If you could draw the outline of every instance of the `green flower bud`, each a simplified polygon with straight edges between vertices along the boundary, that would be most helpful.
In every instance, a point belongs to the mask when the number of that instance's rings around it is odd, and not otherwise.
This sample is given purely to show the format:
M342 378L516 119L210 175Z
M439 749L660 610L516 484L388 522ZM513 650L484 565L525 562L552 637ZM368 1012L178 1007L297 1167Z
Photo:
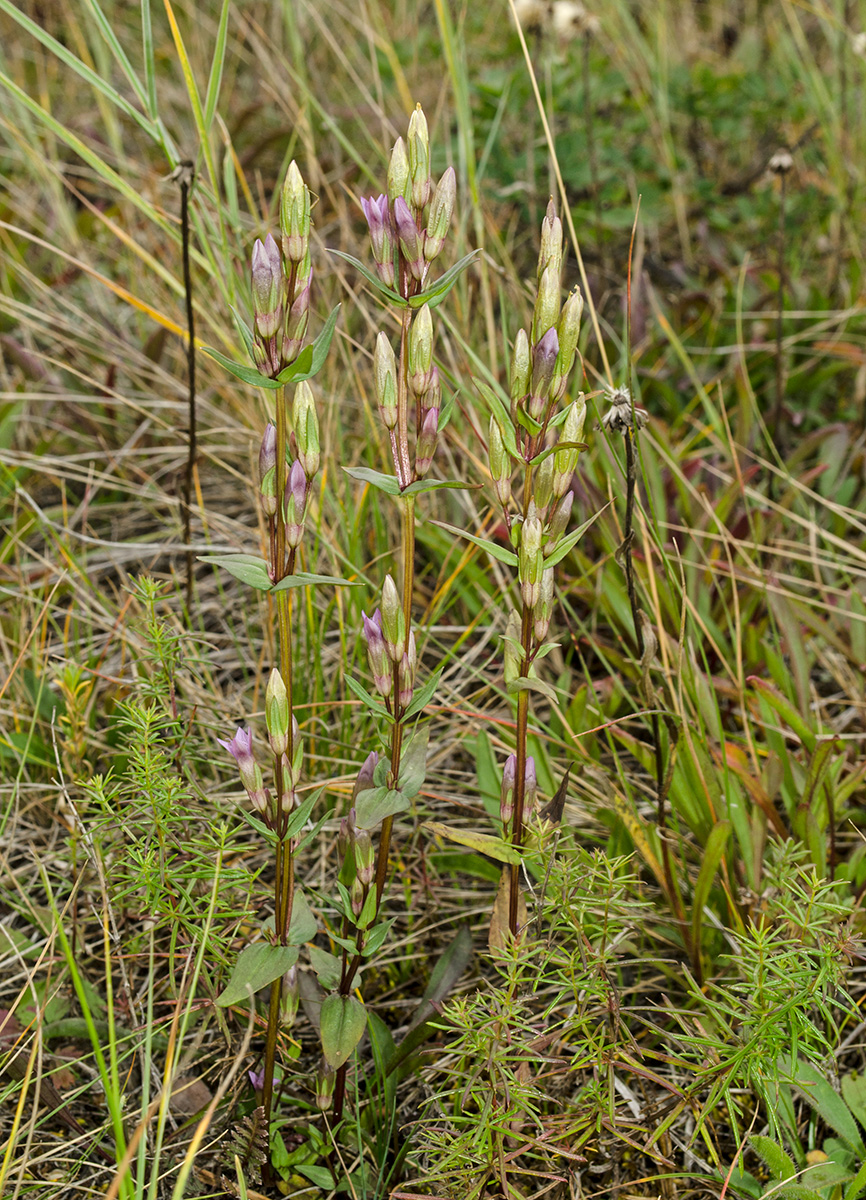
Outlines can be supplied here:
M335 1070L323 1058L317 1075L316 1096L316 1104L319 1110L325 1112L332 1107L336 1078Z
M392 205L399 195L407 200L411 194L411 186L410 167L405 144L402 138L398 138L393 148L389 162L387 177L388 196Z
M375 875L375 863L373 842L370 833L366 830L357 830L354 837L354 850L357 875L363 885L368 886L372 883Z
M554 602L554 568L547 568L542 572L539 599L533 613L533 633L538 643L543 642L548 633Z
M409 384L416 397L422 398L429 388L433 358L433 328L431 311L428 304L424 304L415 314L410 327L408 341L408 360Z
M560 499L569 490L578 459L579 451L575 449L556 450L554 457L555 465L553 483L554 494ZM560 441L568 443L578 443L582 441L586 412L585 396L581 393L569 408L560 433Z
M283 255L287 262L296 263L303 261L308 251L310 231L310 195L294 159L288 169L282 189L280 215L281 239Z
M280 757L286 754L288 747L288 739L290 724L288 694L284 681L278 669L274 668L271 672L266 690L265 705L266 721L271 748L276 757Z
M456 198L456 176L453 167L449 167L444 173L437 186L430 205L424 249L425 259L429 262L433 261L441 251L448 234Z
M418 104L410 119L407 138L408 146L408 157L411 180L411 196L414 207L420 213L430 199L431 190L429 138L427 122L420 104Z
M381 609L382 632L388 654L394 663L400 663L406 648L406 633L404 616L396 586L389 573L384 580Z
M388 338L382 331L378 333L373 360L376 397L384 424L388 430L395 429L397 422L397 366L393 348Z
M507 507L511 494L511 462L505 447L501 432L495 417L491 417L489 430L488 453L491 475L497 496L503 508Z
M312 389L307 381L302 381L297 384L293 400L292 418L297 445L297 456L308 480L313 478L318 471L321 457L320 450L319 430L315 400Z
M510 394L513 406L525 397L529 390L532 368L532 361L528 338L525 330L520 329L516 336L512 353L510 368Z
M530 501L527 516L521 528L520 544L518 551L518 571L524 603L532 610L538 602L540 595L540 583L543 566L542 546L543 528L533 501Z
M297 965L293 965L283 976L281 1003L281 1017L284 1027L291 1027L294 1023L298 1012L300 996Z
M521 619L517 612L512 610L508 617L504 639L504 677L506 685L514 681L520 676L523 659L523 654L521 642Z
M559 350L551 388L551 392L554 402L558 402L565 392L568 378L573 366L580 329L580 324L583 308L583 298L579 288L575 288L569 296L561 312L557 328L559 340Z
M536 472L534 479L533 497L539 514L544 515L553 498L553 484L554 468L553 455L550 455L541 463Z
M556 326L560 311L561 293L559 271L548 265L544 271L539 282L532 324L532 339L534 346L540 342L549 329Z
M561 272L563 237L562 223L557 216L554 202L551 197L541 227L541 242L538 263L537 278L539 285L545 269L551 267L558 281Z

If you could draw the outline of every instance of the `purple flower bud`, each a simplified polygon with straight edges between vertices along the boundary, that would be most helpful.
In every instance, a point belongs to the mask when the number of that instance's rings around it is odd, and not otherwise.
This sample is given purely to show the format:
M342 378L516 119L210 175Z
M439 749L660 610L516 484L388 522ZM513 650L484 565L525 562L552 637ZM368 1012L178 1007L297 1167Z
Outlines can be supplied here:
M513 794L516 776L516 754L510 754L504 766L500 797L500 817L504 825L508 824L513 814Z
M248 1076L251 1086L257 1091L261 1091L264 1086L264 1079L265 1075L264 1066L258 1070L249 1069Z
M289 365L297 358L302 348L308 324L311 292L312 269L306 282L297 293L286 318L285 335L283 346L283 365Z
M394 221L402 255L412 276L419 281L423 279L426 266L423 254L423 242L414 218L403 196L398 196L394 202L393 209Z
M272 337L277 331L282 308L283 278L282 261L278 245L272 235L268 234L263 244L258 238L254 245L252 260L252 284L256 329L263 338Z
M438 430L439 408L430 408L425 410L420 431L417 439L415 457L415 473L419 478L424 476L431 466L438 436Z
M376 751L372 751L367 757L359 770L354 786L352 799L354 804L361 793L374 788L374 773L380 757Z
M535 762L533 756L529 755L526 760L524 780L524 796L523 819L527 822L531 817L535 807L537 796L537 783Z
M251 730L238 727L232 740L218 739L218 743L230 753L237 763L241 780L255 809L260 812L266 812L269 801L269 794L264 785L261 771L251 751L252 735Z
M263 512L268 517L275 516L277 509L276 486L276 430L273 424L268 423L262 439L259 456L260 497Z
M550 327L534 348L528 410L531 416L536 420L542 420L544 413L559 349L558 335L555 327Z
M356 918L360 916L366 896L367 889L358 876L356 875L351 887L350 894L351 905L352 911Z
M372 883L375 875L374 849L370 833L366 830L359 830L355 833L354 842L354 853L357 878L366 888Z
M367 643L368 657L376 691L385 698L391 695L393 680L393 673L382 630L382 616L378 607L370 619L363 613L363 635Z
M308 482L304 469L297 459L292 465L285 491L285 524L286 544L294 549L299 545L303 537L305 512L308 493Z
M398 703L401 709L405 709L411 704L417 663L417 657L414 633L410 630L407 640L407 648L398 667Z
M394 286L393 256L394 252L393 233L388 196L381 195L377 198L362 198L361 203L370 233L373 257L379 277L389 288Z

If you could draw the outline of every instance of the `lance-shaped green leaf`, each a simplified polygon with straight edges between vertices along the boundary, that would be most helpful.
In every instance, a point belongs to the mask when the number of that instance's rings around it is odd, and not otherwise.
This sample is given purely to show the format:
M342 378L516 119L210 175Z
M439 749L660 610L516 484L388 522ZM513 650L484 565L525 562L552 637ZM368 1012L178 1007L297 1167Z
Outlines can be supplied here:
M383 298L402 308L406 308L406 300L395 291L386 285L358 259L348 253L329 247L328 252L337 256L351 264Z
M502 399L488 384L476 378L474 382L475 386L488 406L498 425L505 447L515 460L524 461L517 447L515 433L509 410Z
M461 829L455 829L443 823L437 822L426 822L424 827L439 836L470 848L504 863L519 863L521 859L520 850L498 837Z
M389 720L391 719L390 715L382 704L377 701L364 687L349 675L343 676L347 685L353 693L368 709L376 714Z
M421 308L426 303L431 309L438 306L445 298L458 279L460 275L480 252L477 248L460 260L444 274L424 287L422 292L408 299L408 306L413 309Z
M401 495L406 496L415 495L426 492L444 489L452 489L475 490L481 486L466 483L462 481L442 480L422 480L416 481L403 490Z
M318 931L318 924L315 917L310 909L303 891L296 887L293 897L291 917L287 937L289 944L296 947L313 939Z
M237 378L246 383L271 390L277 390L283 386L281 382L264 375L255 368L241 364L227 357L211 347L205 346L201 349Z
M694 891L692 913L692 945L696 948L700 948L700 935L703 918L703 909L709 895L711 887L731 833L731 821L724 820L716 823L711 830L705 844L702 856L702 860Z
M403 720L407 719L421 712L426 706L434 694L445 668L441 668L433 675L423 687L415 692L412 702L403 714Z
M523 691L539 693L556 704L560 699L552 685L540 679L521 676L509 682L506 689L509 695L513 695Z
M606 504L571 534L564 538L557 544L556 548L549 557L544 558L544 567L549 568L560 562L569 552L586 531L605 510L610 505Z
M368 930L364 938L362 953L362 957L369 957L378 951L396 921L396 918L391 918L374 926Z
M313 808L321 795L324 789L318 788L308 796L304 800L291 814L285 830L284 837L293 837L297 835L309 819Z
M589 448L587 444L579 442L560 441L546 448L530 460L528 465L533 466L538 466L546 459L557 452L570 449L575 449L579 451L584 451Z
M787 723L810 753L814 753L817 743L817 735L787 698L772 685L759 677L753 675L747 677L747 681L755 690L760 697Z
M344 467L343 470L353 479L367 483L378 490L395 497L400 495L400 485L396 476L386 475L367 467Z
M250 992L254 993L271 983L286 972L298 959L299 951L297 946L279 946L261 942L245 948L239 956L228 984L215 1002L223 1007L247 1000Z
M518 557L513 551L499 544L472 534L455 526L439 521L434 521L430 523L472 542L484 550L497 560L513 567L518 566ZM551 565L546 559L545 565Z
M364 1005L354 996L343 996L333 992L322 1003L320 1022L320 1030L323 1054L327 1063L335 1069L345 1063L361 1039L366 1029L366 1011Z
M249 357L253 359L253 337L251 329L243 319L235 307L230 306L230 310L232 314L235 326L240 336Z
M355 582L339 577L312 574L301 572L296 572L271 587L274 593L310 585L357 586L361 586L360 582Z
M356 826L361 829L373 829L382 821L388 817L392 817L409 809L411 801L402 791L385 787L377 787L362 792L355 798Z
M327 356L333 336L340 307L339 303L330 313L319 334L311 345L304 348L296 360L284 369L277 378L278 385L282 385L288 382L300 382L315 376L323 365Z
M264 559L259 556L244 554L234 554L230 555L215 555L197 556L199 561L223 567L242 582L258 590L270 591L273 585L269 576L267 564Z

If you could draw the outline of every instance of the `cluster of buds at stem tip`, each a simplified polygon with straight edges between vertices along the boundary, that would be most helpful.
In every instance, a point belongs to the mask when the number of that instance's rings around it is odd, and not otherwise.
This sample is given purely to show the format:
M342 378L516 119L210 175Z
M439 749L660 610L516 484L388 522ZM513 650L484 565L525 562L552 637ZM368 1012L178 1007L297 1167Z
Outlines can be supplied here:
M269 233L263 241L257 240L253 248L251 282L254 313L253 357L259 371L273 378L299 355L308 323L312 272L310 261L310 196L296 164L291 162L281 194L280 244Z
M407 296L424 280L429 265L441 252L448 235L456 198L456 176L453 167L448 167L434 188L431 176L429 134L425 116L419 104L410 119L406 141L398 137L390 157L387 176L387 194L362 199L361 203L370 234L374 262L378 277L389 287L399 286Z
M263 814L267 812L270 801L270 794L264 785L262 773L252 753L252 734L250 730L238 727L232 740L218 739L218 743L231 754L237 764L242 784L245 788L255 811Z

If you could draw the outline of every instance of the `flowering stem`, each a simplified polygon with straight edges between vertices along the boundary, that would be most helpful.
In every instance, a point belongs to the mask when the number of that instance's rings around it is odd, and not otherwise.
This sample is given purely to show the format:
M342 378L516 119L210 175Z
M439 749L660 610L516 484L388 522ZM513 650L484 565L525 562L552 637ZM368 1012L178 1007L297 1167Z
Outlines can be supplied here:
M529 693L522 689L517 696L516 762L514 792L514 808L511 843L515 847L521 847L523 838L523 824L527 751ZM522 679L528 675L530 663L532 628L532 613L524 601L522 608L521 632L522 658L520 671ZM510 866L509 928L512 936L516 936L518 929L520 863L515 863Z

